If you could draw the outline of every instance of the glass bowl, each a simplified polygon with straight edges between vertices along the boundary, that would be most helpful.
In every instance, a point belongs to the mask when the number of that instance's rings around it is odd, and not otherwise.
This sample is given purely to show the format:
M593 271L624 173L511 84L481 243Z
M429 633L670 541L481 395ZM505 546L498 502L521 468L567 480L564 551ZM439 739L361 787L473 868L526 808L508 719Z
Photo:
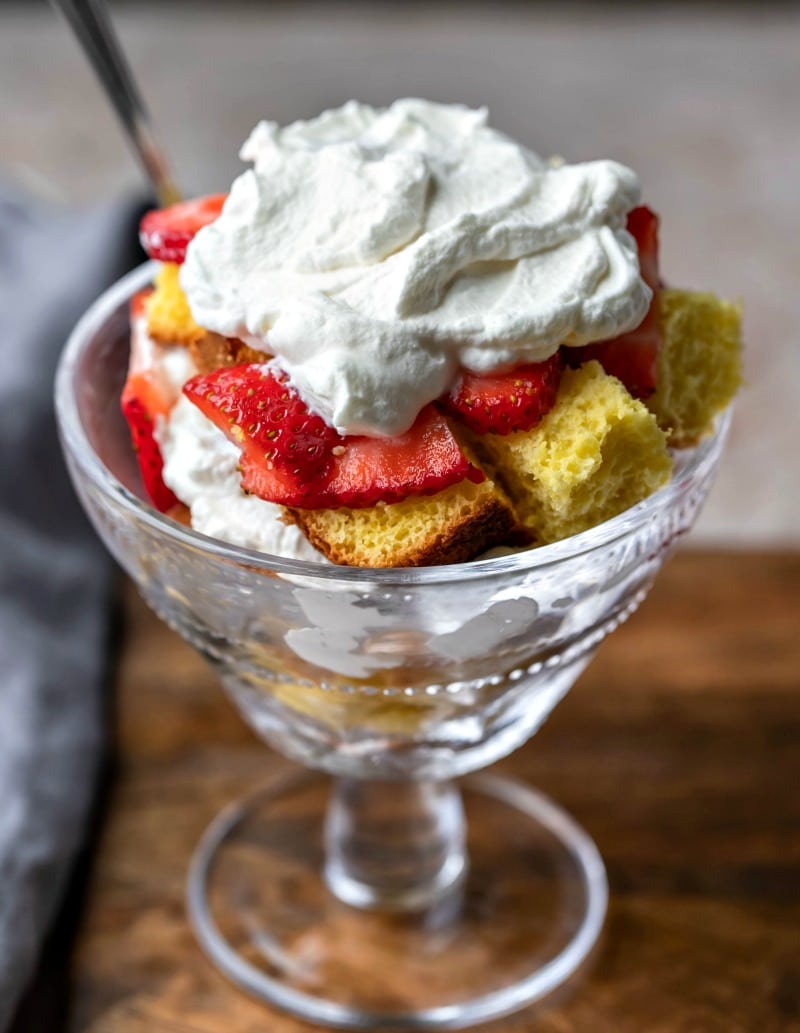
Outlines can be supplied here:
M128 299L153 277L149 264L122 279L93 305L70 336L57 374L56 405L63 446L76 489L99 534L155 612L209 660L246 721L272 746L314 773L301 773L255 792L219 815L196 850L189 877L189 911L202 946L219 967L245 990L315 1023L353 1028L459 1028L506 1014L538 999L566 980L585 961L600 932L608 898L603 864L591 840L569 816L535 790L493 775L471 775L514 750L534 733L586 666L603 639L638 607L674 543L690 528L710 487L730 420L727 413L698 448L676 452L672 482L645 501L601 525L556 544L465 564L427 568L366 570L271 556L210 539L156 512L144 501L136 462L119 405L129 348Z

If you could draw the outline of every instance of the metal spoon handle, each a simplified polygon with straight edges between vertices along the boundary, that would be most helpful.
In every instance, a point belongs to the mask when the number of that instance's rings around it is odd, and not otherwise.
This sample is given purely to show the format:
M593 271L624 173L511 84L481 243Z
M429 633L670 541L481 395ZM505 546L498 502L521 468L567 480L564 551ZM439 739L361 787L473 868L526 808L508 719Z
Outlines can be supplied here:
M160 204L165 206L180 200L180 193L174 181L166 156L155 135L149 115L111 23L104 0L51 0L54 7L62 13L78 39L103 86L123 126L126 135L145 174L150 181Z

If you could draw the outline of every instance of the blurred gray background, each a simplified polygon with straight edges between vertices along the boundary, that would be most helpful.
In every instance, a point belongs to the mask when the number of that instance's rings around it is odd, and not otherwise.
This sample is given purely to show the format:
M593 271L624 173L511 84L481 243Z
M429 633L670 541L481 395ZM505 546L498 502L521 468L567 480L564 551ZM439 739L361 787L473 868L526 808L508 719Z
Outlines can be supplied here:
M612 157L631 165L642 177L645 200L662 216L662 267L667 281L745 299L748 384L739 402L733 438L716 488L693 539L694 543L766 547L800 543L800 174L800 5L499 3L214 3L112 3L113 17L187 194L224 190L241 169L237 148L261 117L284 122L310 116L353 97L379 106L405 94L489 107L493 123L544 155L559 154L571 160ZM113 116L70 34L45 3L0 4L0 174L72 205L143 189Z

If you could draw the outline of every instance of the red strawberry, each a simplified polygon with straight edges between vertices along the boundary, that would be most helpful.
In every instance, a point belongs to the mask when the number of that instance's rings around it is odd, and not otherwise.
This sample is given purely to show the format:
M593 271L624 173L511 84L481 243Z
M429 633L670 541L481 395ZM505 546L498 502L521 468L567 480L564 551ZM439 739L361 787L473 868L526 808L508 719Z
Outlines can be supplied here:
M164 513L179 502L163 480L163 459L153 432L155 417L168 413L175 399L168 384L156 376L153 369L153 353L156 346L139 327L137 320L143 315L145 302L151 291L141 291L132 298L130 304L130 316L132 325L131 346L131 357L128 376L121 395L121 408L130 430L133 445L139 464L144 487L154 506Z
M342 438L343 452L337 456L327 487L327 495L338 500L336 504L357 508L373 506L378 502L397 502L411 495L433 494L465 479L480 483L486 476L470 463L462 452L445 419L433 405L427 405L421 411L412 427L404 434L389 439L360 436Z
M153 292L153 288L146 288L139 291L130 298L129 305L129 319L131 324L146 314L146 305L147 301Z
M557 353L542 362L520 366L506 373L481 375L465 372L448 395L441 400L442 406L477 434L491 432L502 435L533 428L555 403L562 370L561 354Z
M340 441L340 436L317 415L310 412L284 374L258 364L246 364L217 370L192 378L184 387L184 392L242 451L242 467L246 489L263 497L261 491L247 483L264 469L266 481L275 481L274 493L313 490L324 486L334 460L332 450Z
M431 405L424 409L409 432L392 439L340 435L309 409L284 375L268 366L253 364L218 370L192 378L184 387L184 392L241 450L242 488L268 501L301 508L371 507L378 502L394 502L414 494L432 493L466 478L482 480L483 474L472 467L459 448L446 423Z
M616 338L579 348L565 349L570 364L576 366L592 359L599 361L606 372L618 378L635 397L646 398L655 390L657 383L657 361L661 338L657 300L660 285L658 263L658 218L648 207L640 206L629 212L627 227L637 241L641 276L653 291L653 299L643 322L635 329Z
M187 246L199 230L216 220L228 195L218 194L178 203L164 209L156 209L146 213L140 222L140 240L143 248L151 259L180 264L184 261Z
M134 449L136 453L145 489L155 508L162 512L166 512L178 503L178 499L163 481L163 458L153 432L153 418L144 401L136 393L136 385L129 380L126 384L121 397L121 403L123 414L129 426Z
M627 216L627 229L636 240L641 274L646 283L655 291L660 287L658 254L659 248L658 230L659 226L659 218L648 206L640 206L635 208Z

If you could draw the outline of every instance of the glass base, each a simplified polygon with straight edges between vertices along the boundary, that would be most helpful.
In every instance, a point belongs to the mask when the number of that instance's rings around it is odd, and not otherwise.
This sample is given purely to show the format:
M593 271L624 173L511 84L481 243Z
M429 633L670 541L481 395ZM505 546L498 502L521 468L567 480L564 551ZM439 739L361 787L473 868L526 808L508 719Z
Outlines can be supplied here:
M414 911L382 913L342 903L325 882L324 837L330 778L303 771L229 806L208 828L193 857L188 884L189 911L199 942L212 961L243 990L307 1021L332 1027L366 1029L457 1029L504 1016L544 997L567 980L588 956L601 931L607 904L607 884L603 863L591 838L564 812L533 788L487 773L461 781L467 824L468 870L436 902Z

